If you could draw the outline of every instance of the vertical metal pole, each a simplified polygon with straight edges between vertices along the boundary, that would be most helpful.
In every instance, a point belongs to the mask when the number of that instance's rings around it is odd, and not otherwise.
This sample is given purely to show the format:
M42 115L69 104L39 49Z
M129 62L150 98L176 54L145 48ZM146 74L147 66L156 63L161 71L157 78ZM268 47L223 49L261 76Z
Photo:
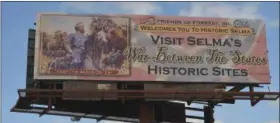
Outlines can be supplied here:
M149 105L145 103L141 103L143 104L140 104L139 117L139 119L140 123L153 123L154 121L153 106Z
M208 103L209 107L209 113L210 123L214 123L214 106L212 102L210 102Z
M207 107L206 105L204 108L204 123L214 123L214 106L212 102L209 102Z
M209 123L209 119L208 108L207 106L204 106L204 123Z

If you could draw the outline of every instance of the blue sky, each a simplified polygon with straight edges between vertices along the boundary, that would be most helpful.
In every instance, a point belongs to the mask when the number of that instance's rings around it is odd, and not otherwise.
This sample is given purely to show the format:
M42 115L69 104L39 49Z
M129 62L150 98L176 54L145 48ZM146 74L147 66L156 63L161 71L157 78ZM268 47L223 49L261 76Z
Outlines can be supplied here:
M76 13L81 13L85 14L90 13L107 13L111 14L115 13L138 14L174 15L219 17L258 18L264 19L266 23L267 36L269 52L269 59L272 79L272 83L270 86L270 90L279 91L279 3L275 2L260 2L256 3L250 2L237 3L239 2L225 3L178 2L138 3L134 2L130 3L90 3L52 2L2 2L2 113L3 123L29 123L33 122L48 123L71 123L70 119L64 117L44 116L40 118L36 115L29 114L13 113L9 112L10 108L15 104L18 97L17 93L17 89L21 88L25 88L27 40L28 28L34 28L33 22L34 24L37 12L53 12ZM218 123L279 123L279 102L270 102L264 101L252 108L249 101L237 101L235 105L223 105L223 107L217 107L215 113L215 118ZM93 123L93 120L82 119L80 123ZM266 85L262 90L267 91Z

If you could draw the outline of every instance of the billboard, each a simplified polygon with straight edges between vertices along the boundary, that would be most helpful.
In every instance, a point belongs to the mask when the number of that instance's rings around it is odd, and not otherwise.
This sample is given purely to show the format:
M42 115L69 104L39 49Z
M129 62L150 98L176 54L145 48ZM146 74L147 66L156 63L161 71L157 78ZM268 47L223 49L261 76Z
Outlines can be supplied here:
M79 80L120 81L141 82L139 81L160 82L211 83L248 83L269 84L270 80L266 39L265 24L260 20L233 19L223 18L212 18L194 17L172 16L134 15L84 15L50 14L38 14L37 24L35 58L34 79Z

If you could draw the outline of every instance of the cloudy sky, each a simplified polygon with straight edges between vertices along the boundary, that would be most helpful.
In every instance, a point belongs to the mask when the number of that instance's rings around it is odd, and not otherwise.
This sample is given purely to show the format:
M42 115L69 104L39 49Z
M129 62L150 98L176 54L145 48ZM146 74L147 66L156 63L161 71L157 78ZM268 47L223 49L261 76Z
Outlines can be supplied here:
M5 2L2 5L2 67L3 77L2 82L2 113L3 123L71 123L70 119L66 117L44 116L39 119L38 115L14 113L9 112L10 108L15 104L18 97L17 96L16 90L25 86L27 35L29 28L34 28L33 24L35 21L37 12L54 12L82 14L96 13L117 14L115 13L128 14L143 14L166 15L170 15L214 17L219 17L242 18L261 19L265 20L266 24L267 36L269 52L269 58L272 80L272 84L269 86L271 90L279 91L279 3L275 2L260 2L256 3L252 2L233 2L229 3L211 2L207 3L197 2L120 2L100 2L98 3L80 2ZM216 108L215 115L216 123L279 123L279 99L278 102L268 102L264 101L252 108L249 101L239 101L234 105L225 105ZM79 123L94 123L94 120L82 119ZM266 86L261 90L268 91ZM114 122L105 121L102 123L112 123Z

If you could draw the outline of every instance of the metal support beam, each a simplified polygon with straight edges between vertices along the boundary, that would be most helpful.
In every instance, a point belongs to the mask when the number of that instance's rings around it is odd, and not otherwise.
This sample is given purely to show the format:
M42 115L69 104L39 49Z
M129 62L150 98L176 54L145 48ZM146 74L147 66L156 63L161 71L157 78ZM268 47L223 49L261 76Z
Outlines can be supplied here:
M206 105L204 108L204 116L205 120L204 118L204 123L214 123L214 106L212 102L209 102L207 107Z
M48 100L48 108L42 111L39 115L39 117L40 117L49 112L52 108L52 100L51 95Z
M254 96L250 96L251 98L250 103L251 101L251 106L254 106L264 98L264 95L257 95L256 94L256 96ZM250 86L250 88L249 86L250 92L254 92L254 87ZM257 96L257 100L256 97Z
M96 121L97 123L101 121L102 120L103 120L108 116L103 116L101 117L96 119Z
M204 110L199 108L187 107L184 108L187 110L198 111L202 111L203 113Z
M154 123L154 110L153 106L150 105L146 103L142 103L139 108L140 108L139 113L139 117L140 123Z
M239 86L235 86L228 91L231 92L238 92L247 87L243 85L237 85Z
M251 99L250 100L251 106L255 105L254 104L254 96L250 96ZM250 92L254 92L254 88L251 86L250 85L249 90Z
M191 104L196 98L196 96L192 97L191 98L191 99L187 101L187 104L190 105L191 105Z
M50 94L48 97L48 108L42 111L39 115L39 117L40 117L49 112L52 108L52 101L53 103L52 97ZM49 89L53 89L52 85L49 85ZM39 94L39 93L38 92L38 94Z
M264 95L258 97L260 98L255 100L251 103L251 106L254 106L264 98ZM252 100L251 99L251 101L252 101Z
M247 87L245 86L247 85L239 85L235 86L228 91L229 92L238 92ZM227 103L234 104L235 102L235 100L233 99L228 99L230 100L226 100L220 101L223 103ZM214 102L213 104L216 105L220 102Z
M195 119L204 120L204 117L197 116L187 115L186 114L186 118Z

